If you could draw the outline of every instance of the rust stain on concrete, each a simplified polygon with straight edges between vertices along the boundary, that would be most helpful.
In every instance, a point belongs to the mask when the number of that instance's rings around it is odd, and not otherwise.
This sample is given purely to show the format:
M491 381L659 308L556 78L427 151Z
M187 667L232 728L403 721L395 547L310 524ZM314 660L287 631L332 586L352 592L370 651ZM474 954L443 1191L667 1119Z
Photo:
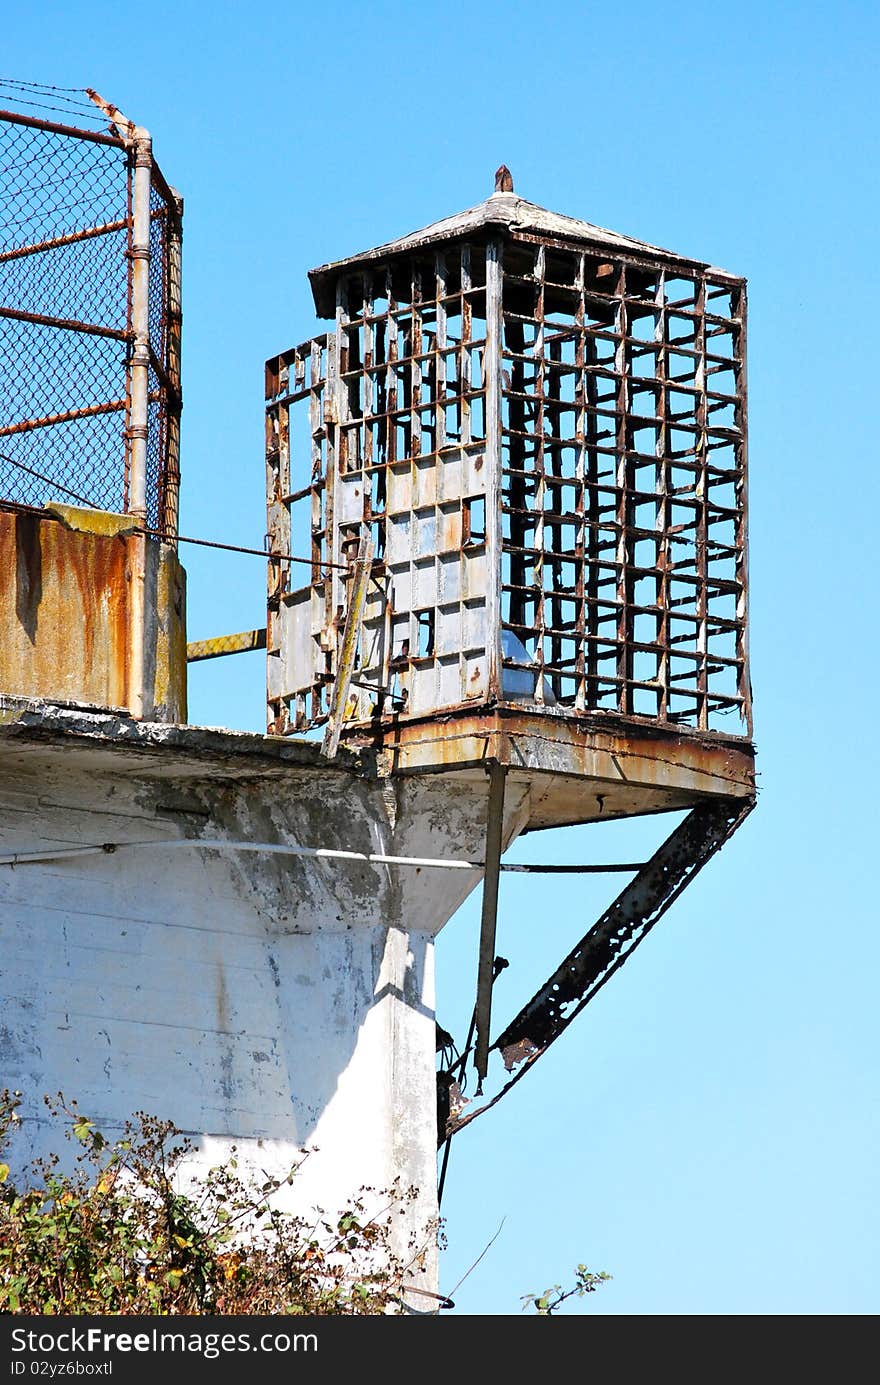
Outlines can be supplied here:
M126 710L132 705L131 644L133 546L141 541L131 527L130 517L87 512L60 506L41 512L16 508L0 509L0 570L15 577L0 586L0 688L6 694ZM163 720L186 721L184 573L172 548L159 544L156 610L147 611L144 637L151 650L156 687L151 689L155 713Z

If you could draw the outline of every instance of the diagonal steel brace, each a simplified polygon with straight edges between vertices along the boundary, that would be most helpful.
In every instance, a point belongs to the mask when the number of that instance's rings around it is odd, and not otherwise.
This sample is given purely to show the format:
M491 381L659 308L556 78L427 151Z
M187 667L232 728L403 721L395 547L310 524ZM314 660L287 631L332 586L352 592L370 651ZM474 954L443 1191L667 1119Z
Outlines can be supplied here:
M700 869L730 838L754 806L755 799L713 800L694 808L633 879L490 1047L499 1051L512 1078L491 1101L449 1123L446 1130L451 1136L493 1105L529 1070L636 948Z

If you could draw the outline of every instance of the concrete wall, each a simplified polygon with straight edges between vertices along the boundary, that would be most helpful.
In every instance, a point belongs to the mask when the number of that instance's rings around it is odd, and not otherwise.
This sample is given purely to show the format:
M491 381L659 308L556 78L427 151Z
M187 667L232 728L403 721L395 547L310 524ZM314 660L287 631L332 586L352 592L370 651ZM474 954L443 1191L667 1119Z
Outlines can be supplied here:
M82 843L120 843L118 851L0 869L0 1084L24 1091L29 1149L43 1153L51 1141L40 1097L60 1089L108 1131L138 1108L172 1119L196 1139L200 1158L211 1164L233 1143L258 1167L286 1170L304 1149L316 1145L291 1193L297 1206L335 1209L362 1186L416 1185L421 1194L399 1235L418 1234L437 1212L433 937L479 880L479 874L205 850L194 843L208 837L436 857L482 856L487 788L479 773L380 781L365 762L344 752L335 766L320 759L314 746L35 708L0 727L0 854ZM517 831L526 817L526 789L510 786L506 835ZM423 1286L434 1282L431 1254Z

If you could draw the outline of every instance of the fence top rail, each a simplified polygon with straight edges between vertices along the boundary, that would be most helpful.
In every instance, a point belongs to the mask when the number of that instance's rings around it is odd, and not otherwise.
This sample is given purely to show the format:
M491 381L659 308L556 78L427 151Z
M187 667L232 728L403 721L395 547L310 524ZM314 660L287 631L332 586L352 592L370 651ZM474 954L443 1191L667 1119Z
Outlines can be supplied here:
M102 132L85 129L25 115L4 109L0 109L0 121L24 126L123 149L127 148L127 142L121 137Z

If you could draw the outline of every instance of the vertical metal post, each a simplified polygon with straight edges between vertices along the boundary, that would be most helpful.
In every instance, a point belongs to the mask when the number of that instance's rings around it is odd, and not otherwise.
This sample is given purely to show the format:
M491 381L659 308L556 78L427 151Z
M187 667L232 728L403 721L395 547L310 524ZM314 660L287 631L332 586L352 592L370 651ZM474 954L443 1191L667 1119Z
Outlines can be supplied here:
M340 574L342 562L339 525L336 513L337 480L344 469L344 432L340 425L346 414L345 388L341 376L344 369L344 325L347 321L345 286L340 279L336 293L336 331L328 335L327 380L324 396L324 423L327 430L327 462L325 476L324 509L325 554L329 569L325 580L325 603L323 641L325 651L330 653L330 670L335 676L338 654L338 617L344 601L344 591Z
M149 374L149 279L150 245L150 196L152 163L151 140L147 131L137 127L133 139L134 166L133 185L131 263L132 295L132 351L129 369L129 383L131 403L129 419L130 464L128 512L146 524L146 487Z
M167 291L166 309L168 326L167 343L167 364L170 381L177 394L176 399L166 399L167 419L166 429L167 449L164 464L165 473L164 492L164 514L159 521L171 540L177 536L179 521L181 372L182 290L182 230L183 200L171 189L175 199L173 207L169 205L166 219Z
M498 238L489 241L486 248L486 341L484 357L486 464L486 652L488 667L488 687L490 700L501 696L502 684L501 640L501 572L502 526L501 485L502 450L501 386L503 313L502 293L503 245Z
M327 758L333 758L337 752L351 682L354 671L364 607L369 583L373 553L372 537L367 530L362 533L349 587L348 606L336 669L327 726L320 751Z
M748 549L748 443L747 420L747 291L744 283L738 292L733 316L739 316L740 326L734 337L733 353L735 358L735 390L738 402L735 407L735 418L741 432L735 463L738 478L735 484L735 505L737 514L735 535L736 555L736 577L738 584L736 612L736 656L738 663L738 693L741 698L740 713L746 733L751 739L753 730L752 715L752 699L749 666L748 623L749 554Z
M476 1030L475 1067L478 1078L477 1094L482 1094L482 1084L487 1072L488 1063L492 989L494 972L497 909L502 837L506 766L493 760L490 771L487 822L476 1006Z
M151 141L148 131L138 127L133 130L132 144L134 156L131 257L132 351L129 367L130 406L128 431L130 466L127 509L143 529L147 525L146 490L149 390L149 308ZM131 714L138 718L145 714L144 666L146 537L142 535L133 546L134 564L132 579L130 617L128 703Z

